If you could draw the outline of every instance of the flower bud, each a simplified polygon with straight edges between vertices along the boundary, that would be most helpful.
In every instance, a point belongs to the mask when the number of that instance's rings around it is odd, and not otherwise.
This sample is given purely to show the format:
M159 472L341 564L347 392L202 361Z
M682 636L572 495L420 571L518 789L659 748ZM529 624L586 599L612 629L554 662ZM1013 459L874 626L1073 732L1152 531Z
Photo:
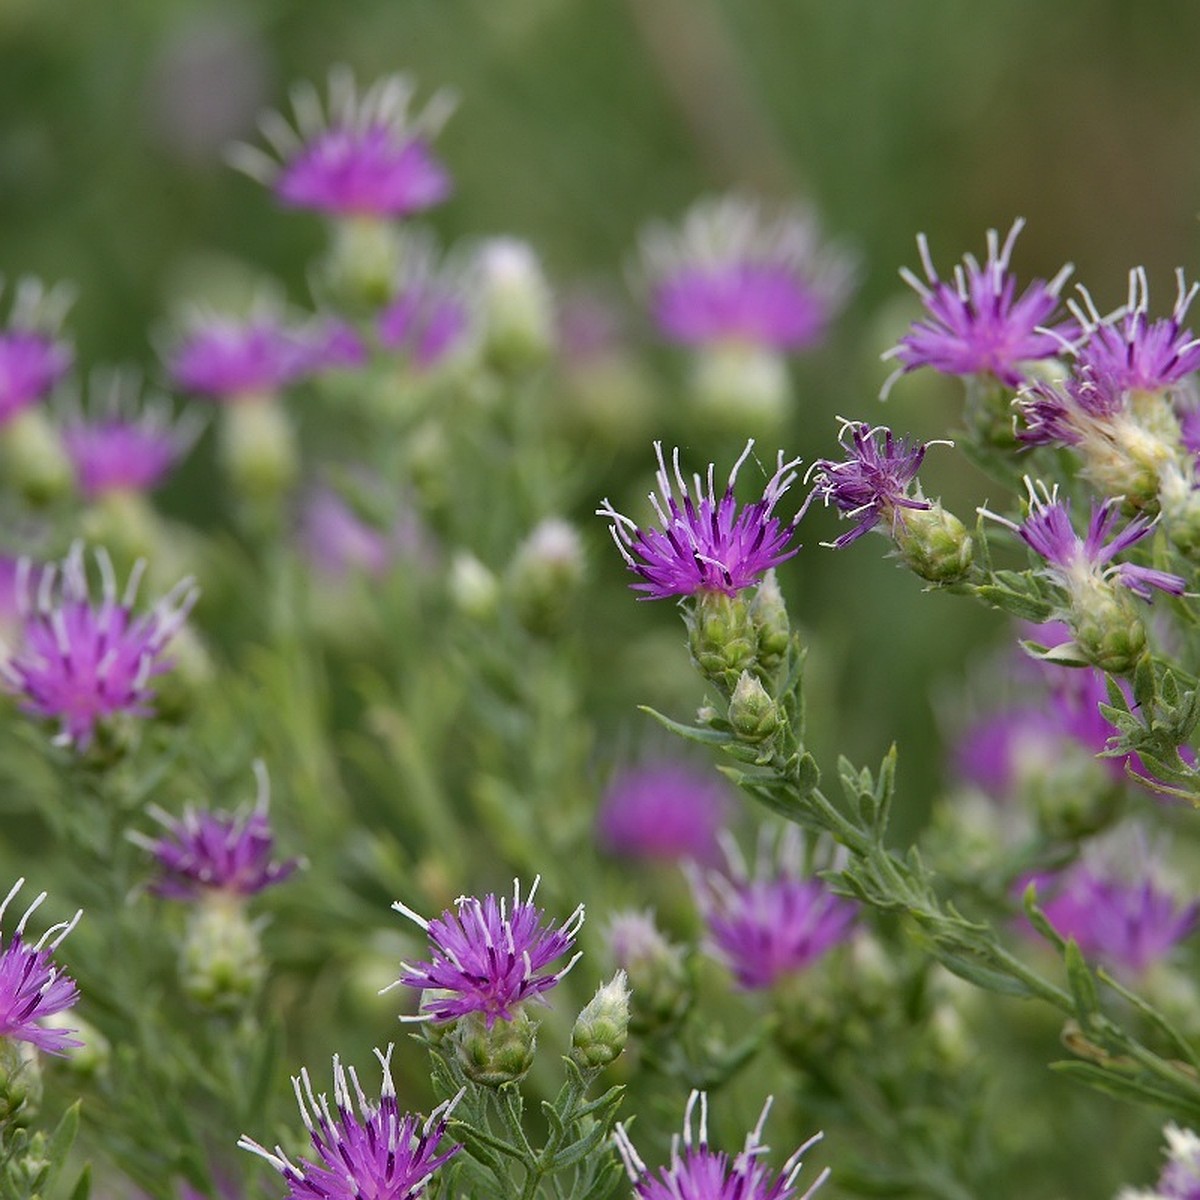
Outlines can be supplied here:
M947 584L962 580L972 565L972 540L962 522L953 514L944 509L940 502L934 502L930 509L906 510L897 521L895 533L896 544L902 559L919 577L933 583Z
M368 216L338 220L332 226L332 243L321 265L321 283L340 311L374 313L390 300L401 265L403 246L398 227L387 221Z
M1160 482L1159 501L1163 517L1163 525L1174 547L1183 554L1196 559L1200 548L1200 492L1195 485L1194 469L1190 466L1185 470L1174 466L1163 472Z
M750 603L750 616L758 635L757 658L765 672L771 673L780 666L789 649L791 630L786 605L777 581L775 569L771 568L764 576Z
M522 625L531 633L551 636L562 630L572 601L582 583L584 572L583 548L577 530L565 520L549 518L540 523L518 549L509 567L511 593L516 614Z
M82 515L81 525L84 536L91 542L105 546L119 561L134 560L141 558L156 559L159 551L160 533L158 517L145 495L133 490L114 489L106 492Z
M277 398L272 395L240 399L225 406L219 428L219 453L224 468L238 492L246 498L255 501L275 499L289 488L298 474L299 462L295 432L290 419Z
M73 471L56 433L39 408L25 408L0 427L0 457L6 477L31 505L46 505L69 495L73 486Z
M1088 578L1072 589L1068 620L1081 656L1090 664L1108 673L1125 674L1132 671L1146 649L1146 633L1144 625L1129 596L1105 581Z
M769 740L779 728L780 718L776 704L759 680L748 671L742 671L729 703L728 720L739 740L755 744Z
M699 349L692 365L691 390L699 410L717 425L741 430L748 424L760 430L777 427L786 415L791 393L791 386L785 361L781 355L768 348L739 343L720 343Z
M630 1026L637 1033L650 1033L672 1026L682 1018L691 1004L692 994L682 948L667 941L658 930L650 912L625 912L614 917L608 931L608 938L613 959L625 973L632 990L631 999Z
M489 1031L483 1013L469 1013L458 1021L453 1034L458 1060L467 1078L483 1086L494 1087L520 1081L530 1069L535 1054L537 1025L523 1008L516 1008L512 1021L497 1020Z
M685 615L689 633L689 647L694 661L703 675L727 692L731 691L741 673L756 667L759 634L752 619L748 602L740 595L731 597L718 592L707 591L700 593L694 606Z
M239 898L217 894L199 903L189 914L180 961L181 984L185 993L204 1008L220 1012L236 1013L257 995L267 972L256 925L250 920Z
M43 1092L41 1071L36 1047L27 1042L0 1038L0 1127L17 1118L22 1125L37 1115Z
M451 599L457 609L465 615L479 621L490 620L495 614L499 599L499 584L494 574L470 552L460 551L454 555L450 565L448 587Z
M572 1036L572 1059L583 1069L595 1069L609 1064L620 1055L626 1044L630 1020L630 994L625 970L618 970L611 980L599 988L593 998L580 1013L574 1025Z
M478 263L481 304L485 326L485 355L490 363L504 373L517 373L540 365L550 358L554 348L556 325L552 295L534 251L528 244L515 238L499 237L487 241L479 251Z

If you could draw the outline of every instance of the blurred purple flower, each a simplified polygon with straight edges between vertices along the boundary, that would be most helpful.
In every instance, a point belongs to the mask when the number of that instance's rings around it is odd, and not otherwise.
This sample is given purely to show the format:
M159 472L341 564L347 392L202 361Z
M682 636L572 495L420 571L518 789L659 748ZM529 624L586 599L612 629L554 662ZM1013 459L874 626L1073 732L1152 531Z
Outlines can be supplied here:
M234 401L277 393L316 368L321 349L328 349L328 342L314 341L309 333L286 326L278 315L262 312L245 320L218 315L196 316L190 321L187 331L168 355L167 368L175 387L215 401Z
M446 1023L474 1012L482 1013L489 1030L497 1020L513 1020L515 1007L552 989L580 957L578 953L562 968L554 972L546 969L571 948L585 916L581 904L561 926L543 925L544 913L532 904L540 876L523 902L515 881L510 912L507 900L490 893L481 900L463 895L457 902L457 912L448 909L429 922L398 901L392 907L428 932L431 960L403 965L401 976L391 987L403 985L432 991L422 1004L422 1015L412 1019Z
M73 361L73 352L70 346L58 338L58 330L73 298L71 291L61 285L47 290L38 280L28 277L21 280L16 287L7 327L0 331L0 425L8 423L22 411L46 397L69 371Z
M1200 1139L1194 1131L1168 1123L1164 1130L1167 1143L1167 1161L1153 1190L1145 1190L1125 1188L1119 1194L1116 1200L1200 1200Z
M649 496L662 529L640 528L628 517L616 512L606 498L596 514L611 519L610 532L629 569L643 578L631 588L645 592L648 599L660 599L712 591L732 596L753 584L764 572L794 556L799 547L788 548L804 508L786 525L773 515L776 506L796 478L794 468L800 460L784 461L782 451L761 499L739 509L733 491L738 471L750 455L754 444L751 439L732 469L724 494L716 499L713 464L709 465L706 490L699 475L694 476L691 493L680 468L678 448L673 455L674 483L665 463L661 442L654 443L659 464L656 477L660 493Z

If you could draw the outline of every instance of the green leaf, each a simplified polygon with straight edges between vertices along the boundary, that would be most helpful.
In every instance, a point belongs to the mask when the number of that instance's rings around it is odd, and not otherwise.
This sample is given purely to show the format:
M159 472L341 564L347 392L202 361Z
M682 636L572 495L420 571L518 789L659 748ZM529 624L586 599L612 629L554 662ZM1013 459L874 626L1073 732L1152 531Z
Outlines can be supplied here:
M1077 1011L1081 1021L1086 1027L1089 1023L1088 1019L1099 1011L1099 999L1094 979L1083 955L1074 939L1070 938L1065 943L1064 958L1069 984L1076 1003Z
M70 1194L68 1200L88 1200L90 1193L91 1174L90 1164L84 1166L75 1185Z
M665 728L679 736L691 741L712 745L726 745L734 741L731 734L718 730L682 724L668 717L649 706L641 705L639 709L657 721Z
M987 966L978 960L944 947L934 944L933 951L939 962L955 975L986 990L1001 994L1026 998L1034 996L1034 992L1020 980L994 968Z
M1160 1106L1192 1121L1200 1120L1200 1099L1194 1099L1140 1078L1133 1078L1096 1064L1071 1060L1052 1062L1049 1067L1059 1073L1074 1078L1117 1098Z
M74 1142L79 1127L79 1114L81 1101L76 1100L65 1112L46 1146L46 1160L49 1166L49 1172L52 1177L61 1169Z

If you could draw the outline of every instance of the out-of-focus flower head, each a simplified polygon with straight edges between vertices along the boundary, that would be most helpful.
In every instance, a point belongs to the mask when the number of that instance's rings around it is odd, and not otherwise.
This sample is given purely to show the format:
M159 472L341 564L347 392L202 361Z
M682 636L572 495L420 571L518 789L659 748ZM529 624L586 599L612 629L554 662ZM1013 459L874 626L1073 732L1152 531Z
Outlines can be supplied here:
M430 960L402 966L402 974L391 987L403 985L426 990L419 1017L409 1019L446 1023L475 1012L481 1014L489 1031L497 1020L513 1021L524 1001L541 997L556 985L581 956L577 953L558 971L547 968L571 948L585 916L581 903L562 925L544 924L544 913L533 904L540 876L522 901L518 882L514 882L511 909L507 898L489 894L482 899L460 896L453 911L449 909L430 922L398 901L392 907L428 932Z
M1126 1188L1119 1193L1117 1200L1196 1200L1200 1195L1200 1139L1194 1131L1169 1123L1163 1128L1167 1146L1167 1161L1155 1187L1149 1190Z
M368 1197L390 1200L414 1200L423 1194L433 1174L463 1148L454 1142L439 1151L447 1130L448 1118L459 1096L437 1107L425 1121L418 1116L400 1113L390 1063L392 1047L385 1052L374 1051L384 1071L378 1104L367 1100L354 1069L345 1070L336 1055L333 1060L334 1095L332 1109L325 1094L315 1095L306 1068L292 1081L302 1117L318 1160L301 1158L296 1163L277 1145L273 1152L244 1134L237 1145L263 1158L282 1176L288 1187L288 1200L364 1200Z
M8 942L0 951L0 1038L29 1043L46 1052L59 1055L84 1044L70 1035L76 1030L40 1024L42 1020L71 1008L80 997L74 981L53 963L53 953L75 926L81 915L81 909L70 920L53 925L35 942L27 941L25 931L30 918L47 896L44 891L38 895L17 924ZM24 883L23 877L16 882L0 905L0 924L9 905Z
M758 204L737 196L697 201L677 229L659 223L650 227L642 238L642 260L652 317L660 333L669 340L694 347L730 343L788 352L800 351L820 341L851 290L855 269L849 255L823 244L813 214L796 205L773 216Z
M760 840L756 867L752 875L732 838L725 839L729 873L690 871L696 902L708 930L708 949L729 967L743 989L767 989L783 978L803 971L834 947L846 941L856 920L857 906L833 893L822 880L803 874L803 842L797 830L791 826L775 839L765 827Z
M759 501L739 507L733 492L738 472L754 447L751 439L733 467L723 494L718 500L715 489L715 465L709 464L706 487L697 473L690 490L680 467L678 448L673 455L673 472L668 473L661 442L656 442L658 494L651 493L650 499L661 528L639 527L632 519L617 512L606 498L596 514L609 518L612 537L630 570L642 578L630 587L646 593L647 600L711 592L732 596L755 583L767 570L791 558L800 547L789 546L803 510L785 524L773 512L795 479L798 459L785 462L782 453Z
M303 553L316 571L332 580L341 580L352 574L360 574L377 579L385 576L400 558L422 561L432 555L429 538L415 513L402 504L394 513L391 525L388 529L369 519L348 500L340 488L319 484L310 490L301 509L299 535ZM351 495L363 493L375 502L376 480L355 474Z
M238 812L198 809L190 806L177 818L153 805L146 810L165 830L163 837L151 838L136 833L130 836L155 859L160 875L149 885L154 893L165 898L191 902L216 894L241 897L253 895L288 878L302 862L296 858L273 862L274 838L269 821L269 781L264 763L255 761L254 768L259 790L254 807Z
M62 423L62 441L75 470L77 484L84 497L92 501L112 492L147 492L157 487L194 444L204 424L192 409L177 418L166 395L143 392L140 380L132 373L116 371L92 375L85 405L75 404Z
M73 290L61 284L49 289L36 279L27 276L18 282L14 290L7 324L0 332L0 425L6 424L22 411L46 397L70 370L74 358L72 348L59 337L60 328L74 297Z
M682 1134L673 1136L669 1163L653 1173L642 1160L623 1125L618 1122L613 1137L638 1200L809 1200L826 1181L830 1169L824 1169L802 1195L797 1196L796 1181L803 1165L803 1156L821 1139L820 1133L809 1139L788 1158L779 1172L772 1171L763 1160L769 1148L761 1141L772 1098L766 1100L756 1126L748 1133L740 1153L733 1155L711 1149L708 1143L706 1094L693 1090L686 1105ZM699 1108L698 1128L693 1124Z
M901 364L884 385L884 395L899 376L927 365L946 375L991 377L1014 389L1026 379L1024 364L1057 356L1076 331L1073 321L1051 324L1060 303L1059 292L1073 268L1068 264L1049 282L1035 278L1018 298L1016 277L1009 269L1014 242L1025 224L1018 218L1001 246L996 229L987 231L987 257L983 265L969 253L954 270L952 281L938 278L924 233L916 239L926 278L924 282L906 267L900 273L921 299L927 314L884 358L896 358Z
M330 71L327 103L309 81L296 84L291 91L294 125L274 110L262 116L259 126L275 155L247 145L236 145L230 155L232 163L269 187L283 207L314 211L330 217L401 218L432 207L447 198L452 190L451 176L429 147L455 105L449 92L437 92L418 114L411 110L416 83L404 73L385 76L360 92L349 69L341 65Z
M26 567L20 588L25 620L20 648L0 666L0 676L21 698L24 712L60 723L55 742L84 749L90 744L99 722L121 713L141 717L152 716L153 678L171 667L166 655L169 643L182 626L199 593L189 576L145 613L134 616L134 605L145 562L135 564L124 592L119 596L113 564L102 548L94 554L103 585L98 602L91 597L82 543L76 543L61 564L51 563L36 571Z
M673 860L688 859L710 865L719 858L718 832L728 815L728 791L716 776L678 759L659 758L623 768L615 774L606 789L597 814L596 827L600 843L608 852L623 857Z

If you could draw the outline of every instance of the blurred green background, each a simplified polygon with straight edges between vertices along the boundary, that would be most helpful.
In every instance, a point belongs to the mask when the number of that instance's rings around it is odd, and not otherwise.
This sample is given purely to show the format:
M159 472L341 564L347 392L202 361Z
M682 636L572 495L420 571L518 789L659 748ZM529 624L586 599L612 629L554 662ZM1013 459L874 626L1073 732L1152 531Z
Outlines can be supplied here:
M119 0L0 0L0 271L75 281L81 294L71 322L83 365L114 360L156 361L150 336L181 292L237 262L282 280L294 300L306 302L305 267L324 241L317 219L278 212L260 188L223 165L222 147L253 135L256 112L283 103L291 80L323 81L331 63L349 63L362 81L399 69L415 73L425 95L448 84L462 102L439 144L459 191L431 220L443 238L509 231L534 241L555 281L609 281L618 289L643 222L677 216L697 195L729 189L812 198L830 233L861 251L863 282L832 343L799 366L790 451L811 458L832 452L836 414L883 421L927 437L942 436L957 421L959 390L922 375L904 382L885 409L875 399L886 369L877 359L914 312L895 270L915 263L914 233L928 231L937 263L946 270L967 249L982 253L984 229L1029 219L1015 258L1020 276L1050 275L1069 258L1105 310L1123 299L1128 267L1145 263L1158 311L1173 301L1172 268L1194 266L1200 186L1200 86L1195 78L1200 6L1177 0L1142 7L1123 0L1011 0L992 6L949 0L337 0ZM860 759L901 740L914 822L939 770L933 695L952 684L979 640L1000 635L1000 622L949 597L926 598L880 554L881 540L836 557L813 544L833 530L832 517L817 516L785 581L794 612L822 635L813 671L839 703L817 707L818 737ZM955 454L933 451L925 484L965 516L993 493ZM628 622L678 630L669 604L629 608ZM594 571L594 587L610 590L627 582L613 554ZM633 683L613 681L611 698L627 721L631 708ZM668 420L655 434L687 444L686 425ZM207 500L190 475L193 494L175 501L198 512ZM681 374L667 357L663 386L677 386Z

